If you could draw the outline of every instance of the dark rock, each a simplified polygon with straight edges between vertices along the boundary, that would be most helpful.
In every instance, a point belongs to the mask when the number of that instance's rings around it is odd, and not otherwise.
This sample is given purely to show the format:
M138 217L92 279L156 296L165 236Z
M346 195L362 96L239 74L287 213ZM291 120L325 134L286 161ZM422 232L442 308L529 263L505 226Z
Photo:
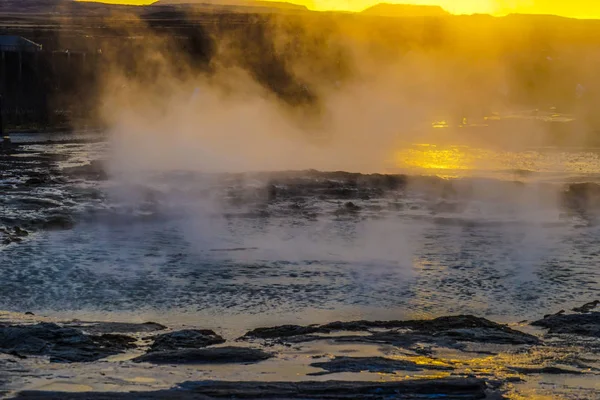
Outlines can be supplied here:
M509 369L518 373L525 374L582 374L583 372L575 370L569 370L557 367L551 366L547 366L545 367L510 367Z
M215 364L238 363L256 363L273 357L273 355L262 350L242 347L219 347L221 348L190 349L156 352L150 352L133 360L135 362L146 362L156 364Z
M129 336L124 335L120 334L103 334L96 336L90 336L91 339L98 344L113 349L123 351L137 347L135 345L136 339Z
M574 334L584 336L596 337L600 338L600 312L593 312L586 314L552 315L531 323L531 325L543 327L548 329L550 334Z
M136 340L118 335L89 336L76 329L63 327L52 323L41 323L34 325L10 326L0 327L0 352L9 354L15 352L19 354L43 356L49 356L51 362L86 362L95 361L121 352L129 348L135 347L132 343Z
M7 245L14 243L20 243L24 240L22 238L14 236L7 236L9 237L5 237L2 241L2 244Z
M104 162L97 160L92 160L89 164L81 166L68 168L64 168L64 173L71 176L83 179L98 181L104 180L108 180L108 175L105 170Z
M6 354L8 354L15 357L19 359L27 359L27 357L21 354L16 351L12 351L8 353Z
M526 345L533 345L542 343L537 337L511 329L512 332L494 328L465 328L463 329L454 329L441 331L432 335L435 337L442 337L446 339L451 339L456 341L465 342L490 343L499 344Z
M269 339L282 338L294 336L305 335L320 332L322 332L322 328L318 325L306 326L306 327L295 325L283 325L283 326L263 328L257 328L246 333L242 338L245 339Z
M28 179L24 182L24 185L29 186L37 186L50 183L52 182L50 175L39 174L36 176L32 177Z
M154 322L138 323L104 322L95 322L73 321L65 325L66 327L77 328L91 334L120 333L146 333L159 331L167 329L167 327Z
M278 192L277 186L273 184L269 184L267 188L267 195L268 201L273 201L277 200L277 196Z
M344 206L335 211L336 216L337 215L352 215L358 213L362 208L359 206L352 202L348 202L344 204Z
M152 352L184 349L191 348L200 348L218 344L224 343L225 339L218 335L213 330L180 330L182 331L172 332L157 336L150 349Z
M568 208L578 211L582 211L600 208L600 185L589 182L587 183L574 183L569 185L563 195L563 204Z
M199 400L206 400L224 398L269 399L302 399L306 400L321 399L337 400L335 399L376 400L405 398L416 399L425 399L442 398L446 400L472 400L489 398L492 394L484 381L476 378L450 378L446 379L425 379L390 382L355 382L337 381L315 382L222 382L216 381L186 382L181 384L175 389L152 392L79 393L65 392L43 392L27 391L17 394L16 399L41 400L120 400L125 399L148 400L152 399Z
M24 315L28 315L32 316L36 315L32 312L28 311L24 313L26 314Z
M453 368L449 366L428 365L420 365L411 361L405 360L396 360L380 357L336 357L335 359L325 362L320 362L311 364L312 367L321 368L328 372L315 373L310 375L323 375L331 373L348 372L363 372L365 371L377 373L393 373L397 371L420 371L425 369L444 370L452 370Z
M600 300L596 300L591 302L587 303L580 307L578 307L574 308L571 310L579 313L586 313L590 312L594 309L599 305L600 305Z
M401 398L433 398L456 399L483 399L487 388L486 383L480 379L467 378L461 379L415 380L396 382L351 382L337 381L315 382L296 382L292 383L282 382L257 383L251 382L190 382L179 385L184 389L216 398L271 398L286 399L290 398L313 399L378 399Z
M358 183L363 187L377 188L382 189L388 191L394 191L402 189L406 186L407 182L407 177L402 175L388 175L374 174L372 175L363 175L358 179Z
M548 314L544 315L544 318L547 318L551 316L557 316L565 314L566 311L565 310L561 310L556 313L554 314Z
M46 219L39 222L40 228L44 230L67 230L71 229L75 226L75 222L73 220L70 216L62 215L53 215L55 216L50 216Z
M344 204L344 209L355 212L361 210L361 207L358 206L352 202L348 202Z
M408 332L380 332L373 335L380 339L385 335L397 338L404 335L408 342L412 342L410 336L418 335L420 340L430 338L430 340L437 339L445 339L453 341L464 341L505 344L539 344L540 340L536 337L510 328L485 319L467 315L442 317L431 320L387 321L369 321L335 322L323 325L301 326L290 325L270 328L259 328L245 334L243 339L253 338L264 339L285 338L322 333L326 334L338 331L368 332L372 329L404 329ZM368 336L361 336L367 340Z
M16 235L20 237L27 237L29 234L29 232L17 226L16 225L13 229L13 230L15 234Z

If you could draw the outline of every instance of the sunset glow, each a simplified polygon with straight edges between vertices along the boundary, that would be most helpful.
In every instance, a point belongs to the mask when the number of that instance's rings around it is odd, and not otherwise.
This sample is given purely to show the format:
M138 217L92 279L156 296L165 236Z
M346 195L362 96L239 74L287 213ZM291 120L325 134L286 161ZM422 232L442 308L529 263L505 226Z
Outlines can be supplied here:
M522 13L551 14L579 18L600 18L600 3L596 0L573 0L569 1L557 0L380 0L289 0L289 2L304 5L313 10L334 10L359 11L381 2L426 5L438 5L453 13L458 14L488 13L498 15L502 15L515 12ZM156 0L101 0L106 3L140 5L148 5Z

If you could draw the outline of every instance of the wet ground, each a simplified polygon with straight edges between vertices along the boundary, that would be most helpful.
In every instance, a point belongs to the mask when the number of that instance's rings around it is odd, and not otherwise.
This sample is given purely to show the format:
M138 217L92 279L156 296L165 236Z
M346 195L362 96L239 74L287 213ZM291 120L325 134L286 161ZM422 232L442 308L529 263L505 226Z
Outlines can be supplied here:
M434 147L423 154L423 145L406 149L412 157L406 170L423 169L431 158L437 161L434 170L461 171L460 177L303 172L210 175L178 171L147 172L134 178L107 174L104 162L108 143L87 138L49 143L31 137L11 155L0 155L0 207L1 309L13 312L1 315L6 324L19 324L43 321L93 320L142 322L153 320L175 330L189 327L214 330L229 342L218 346L239 345L232 341L258 326L323 324L337 320L400 320L462 314L485 317L543 337L545 332L526 323L563 309L568 310L599 298L600 278L596 240L600 227L597 222L600 191L595 183L594 150L527 150L529 169L511 163L520 153L493 153L505 161L502 168L476 174L468 162L464 168L441 168L440 160L455 165L457 149ZM469 344L473 349L429 343L430 350L389 342L319 340L249 344L277 354L250 367L237 363L206 367L161 365L153 367L128 360L145 352L148 333L133 332L137 346L103 361L58 365L43 358L6 355L0 358L8 373L3 386L9 390L103 391L166 390L184 382L212 379L245 381L350 380L392 381L423 376L439 378L474 376L487 382L488 390L506 392L514 398L540 396L593 399L597 392L598 347L594 336L584 342L572 336L548 340L542 344ZM385 360L347 360L334 357L379 357L411 363L410 374ZM329 359L352 371L333 371L333 375L319 375ZM546 161L556 156L582 167L573 171ZM460 147L461 159L476 159L482 150ZM415 370L415 363L451 367ZM544 366L559 368L552 370L532 371Z
M562 398L567 399L596 399L599 392L598 379L600 372L600 313L568 313L572 321L561 325L579 329L593 325L597 331L577 332L581 336L565 335L548 335L524 322L510 327L472 316L444 317L432 320L334 323L308 326L291 325L254 329L239 337L221 336L218 332L189 326L174 329L155 323L131 324L73 321L52 322L40 316L4 313L0 317L13 325L0 326L0 359L2 365L5 394L25 399L175 398L204 399L241 397L246 398L299 398L308 399L369 398L528 399ZM553 324L554 315L533 324Z

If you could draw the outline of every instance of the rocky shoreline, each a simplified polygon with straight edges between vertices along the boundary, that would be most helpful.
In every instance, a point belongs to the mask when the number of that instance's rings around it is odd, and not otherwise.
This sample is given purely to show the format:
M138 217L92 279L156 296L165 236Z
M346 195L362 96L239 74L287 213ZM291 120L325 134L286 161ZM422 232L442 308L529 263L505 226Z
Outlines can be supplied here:
M271 398L286 399L387 399L394 398L499 399L519 393L519 387L534 377L558 375L588 377L592 383L600 376L600 312L594 311L599 302L590 302L578 312L549 315L528 325L508 326L470 315L441 317L431 320L335 322L310 326L289 325L252 329L239 338L226 339L211 329L193 328L174 330L155 322L142 323L88 322L80 321L44 322L34 315L27 315L28 323L3 322L0 326L0 360L7 375L4 391L20 399L149 399L161 398L194 399L238 398L261 399ZM102 392L70 390L66 392L42 390L23 390L24 377L37 375L48 380L62 380L53 373L52 364L78 365L83 369L91 365L106 365L106 358L121 355L114 372L136 367L143 370L193 368L197 370L232 365L248 369L270 363L283 371L300 357L305 373L299 375L293 383L281 379L262 381L260 371L254 375L255 379L246 381L214 380L188 381L158 390L110 391ZM304 351L316 343L331 353L319 354ZM371 356L360 354L361 348L376 349ZM530 326L541 326L545 331L532 331ZM104 372L98 380L109 379ZM381 378L372 381L371 373ZM324 375L328 380L313 380ZM336 354L338 347L346 350Z

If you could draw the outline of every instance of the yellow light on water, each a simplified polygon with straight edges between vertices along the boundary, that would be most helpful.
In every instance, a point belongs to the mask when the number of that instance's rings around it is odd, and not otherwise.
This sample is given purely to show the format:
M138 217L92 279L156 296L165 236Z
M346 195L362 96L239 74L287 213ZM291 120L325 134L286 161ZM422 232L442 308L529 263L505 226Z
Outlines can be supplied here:
M444 149L434 145L425 144L402 150L397 152L395 157L396 165L400 168L423 170L441 170L456 171L472 169L474 161L470 155L458 146L452 146Z

